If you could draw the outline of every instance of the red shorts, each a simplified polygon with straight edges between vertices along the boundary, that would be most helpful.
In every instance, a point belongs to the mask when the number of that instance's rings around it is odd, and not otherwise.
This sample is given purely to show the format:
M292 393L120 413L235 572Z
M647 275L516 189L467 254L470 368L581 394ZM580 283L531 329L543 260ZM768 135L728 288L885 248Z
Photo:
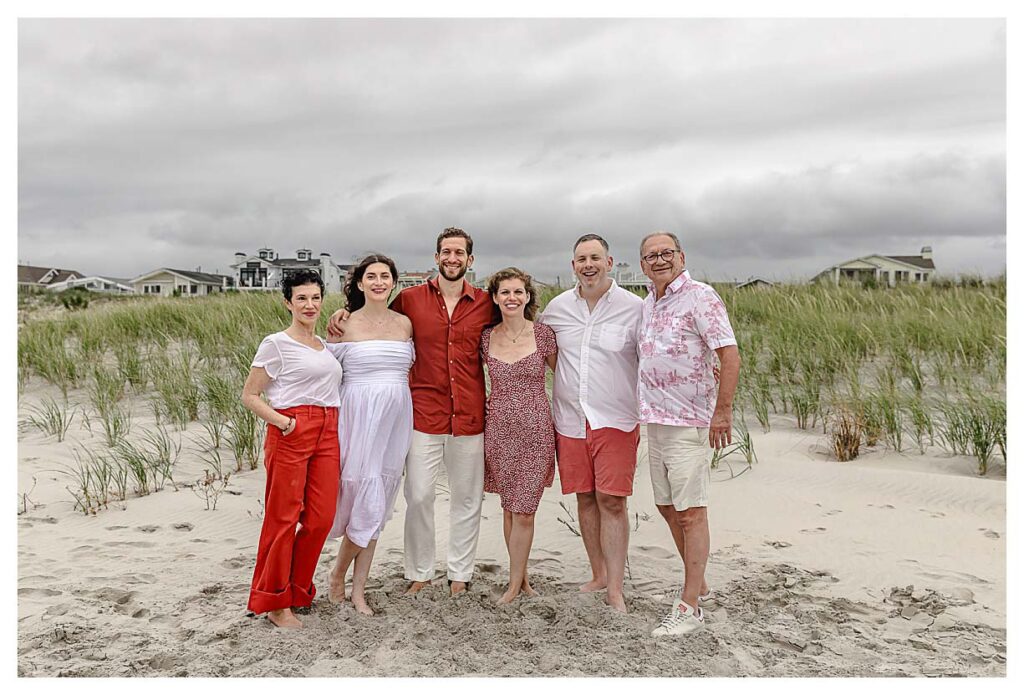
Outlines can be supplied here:
M598 492L610 495L624 497L632 495L634 476L637 464L637 452L639 441L639 425L629 433L611 427L592 430L588 422L584 439L571 438L556 433L556 453L562 494Z

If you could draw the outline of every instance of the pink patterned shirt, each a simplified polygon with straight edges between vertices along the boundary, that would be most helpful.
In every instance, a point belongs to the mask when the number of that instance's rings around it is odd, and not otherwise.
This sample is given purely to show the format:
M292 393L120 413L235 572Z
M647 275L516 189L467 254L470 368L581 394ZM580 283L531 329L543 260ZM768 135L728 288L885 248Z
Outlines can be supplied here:
M717 398L717 385L713 371L717 356L713 350L726 346L737 345L724 303L715 290L708 285L691 279L686 270L669 284L663 297L656 301L653 285L644 301L639 344L639 370L638 393L640 419L644 422L687 427L709 427Z

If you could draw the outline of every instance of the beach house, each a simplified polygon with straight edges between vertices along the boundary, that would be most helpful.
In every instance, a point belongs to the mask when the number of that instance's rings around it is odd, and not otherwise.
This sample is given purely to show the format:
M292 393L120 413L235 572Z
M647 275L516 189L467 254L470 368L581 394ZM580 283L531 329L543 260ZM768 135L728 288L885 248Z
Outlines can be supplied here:
M95 275L83 277L70 278L60 281L54 282L47 286L48 290L58 292L74 288L83 288L90 291L111 294L131 294L135 292L130 279L115 278Z
M206 273L199 271L190 271L167 268L159 268L133 278L129 283L134 289L135 293L148 296L168 297L173 296L194 297L205 296L226 291L234 286L234 278L226 275Z
M821 281L830 281L837 284L842 281L861 283L872 282L880 286L894 287L899 284L910 283L929 283L935 269L931 246L924 246L918 256L892 256L875 254L859 257L827 268L812 278L812 282Z
M235 262L230 266L233 270L235 287L242 291L279 291L284 277L290 273L300 269L311 269L319 273L327 293L340 293L344 276L350 265L338 265L333 261L330 253L321 252L316 258L310 249L304 248L298 249L294 258L281 258L273 248L265 247L257 250L257 254L251 255L241 252L235 253Z
M27 265L18 265L18 287L46 288L54 283L81 278L83 274L77 271L52 267L42 267Z

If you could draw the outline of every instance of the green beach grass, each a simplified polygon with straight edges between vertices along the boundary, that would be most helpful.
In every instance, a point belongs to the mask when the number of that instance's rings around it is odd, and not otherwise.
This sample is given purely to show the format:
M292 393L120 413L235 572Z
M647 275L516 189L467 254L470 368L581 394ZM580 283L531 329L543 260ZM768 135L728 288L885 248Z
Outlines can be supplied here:
M1001 281L876 289L858 286L780 285L764 290L716 286L728 309L744 362L735 407L766 432L781 418L802 429L822 428L839 460L856 457L862 447L884 446L895 451L920 451L938 446L948 453L975 457L981 475L996 458L1006 459L1006 284ZM104 506L118 496L103 495L96 485L111 484L111 467L125 466L130 474L127 488L141 495L170 483L176 452L168 439L167 428L181 431L194 421L205 423L202 457L216 480L226 476L219 451L231 452L236 471L258 467L263 433L256 418L242 407L238 396L261 338L288 326L289 318L278 293L229 293L205 298L154 298L102 303L56 316L22 321L18 337L19 393L33 379L43 379L59 388L64 397L35 408L26 424L62 440L75 410L66 404L69 389L85 389L84 421L100 425L108 451L82 453L75 474L83 507ZM148 446L141 449L126 443L133 424L124 400L130 394L148 401L161 430L148 433ZM317 332L325 335L327 317L344 303L341 295L327 295ZM539 300L542 308L561 290L546 286Z

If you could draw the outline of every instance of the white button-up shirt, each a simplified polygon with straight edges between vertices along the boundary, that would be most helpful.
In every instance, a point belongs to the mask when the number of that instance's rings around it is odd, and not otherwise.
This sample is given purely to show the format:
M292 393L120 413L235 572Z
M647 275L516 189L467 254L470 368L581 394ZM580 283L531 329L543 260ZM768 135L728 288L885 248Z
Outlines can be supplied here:
M611 427L627 432L634 430L639 422L636 396L638 360L637 347L643 303L641 298L620 287L613 280L610 289L599 299L592 313L577 287L562 293L551 300L538 320L554 329L559 353L554 377L553 414L556 431L563 436L581 439L585 437L587 422L593 430Z
M725 346L737 344L724 304L715 290L708 285L691 279L688 270L683 273L669 284L663 297L656 300L653 285L643 304L643 317L639 347L640 362L638 394L641 420L646 423L693 427L708 427L717 401L717 385L713 371L717 357L714 350Z

